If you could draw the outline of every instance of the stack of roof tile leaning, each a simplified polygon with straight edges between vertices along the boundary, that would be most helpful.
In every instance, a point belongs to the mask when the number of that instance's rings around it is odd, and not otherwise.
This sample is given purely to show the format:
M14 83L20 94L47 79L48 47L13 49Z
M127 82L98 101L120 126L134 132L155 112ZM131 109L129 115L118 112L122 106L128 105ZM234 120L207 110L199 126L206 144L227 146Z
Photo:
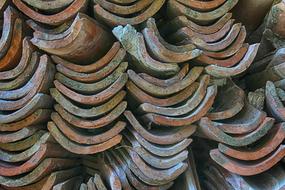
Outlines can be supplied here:
M203 51L202 55L193 60L194 63L205 65L205 71L212 76L220 78L237 76L243 73L250 66L254 59L258 50L259 44L250 45L244 42L246 37L246 31L244 26L240 23L234 23L234 19L232 19L232 14L228 12L237 4L238 0L227 0L199 1L171 0L167 4L167 11L168 15L171 19L164 24L160 29L162 36L166 36L169 41L179 45L195 44L195 46Z
M34 32L34 36L31 41L40 48L52 54L52 58L56 65L57 74L55 75L54 86L50 91L51 95L57 103L54 107L55 111L51 117L52 121L48 126L49 130L56 140L66 149L71 152L79 154L92 154L103 151L121 142L122 136L118 134L125 128L125 124L119 118L126 108L127 104L124 100L126 93L123 89L128 79L126 72L128 65L124 60L126 53L120 46L119 42L114 42L114 38L99 24L93 19L82 13L79 13L68 28L60 33L54 33L54 29L48 30L42 28Z
M93 11L94 9L94 15L97 19L102 21L108 25L112 27L119 25L126 25L128 24L133 25L137 25L144 22L149 18L155 15L161 8L164 4L166 0L110 0L112 1L106 0L92 0L94 4Z
M50 185L47 181L48 176L55 175L53 172L68 169L78 165L78 162L72 154L66 151L57 144L46 129L46 124L50 117L53 100L49 93L49 87L51 87L55 72L55 67L47 55L39 53L36 49L30 42L30 38L24 36L28 34L28 29L18 13L12 8L8 7L4 12L1 28L2 33L0 41L0 180L1 188L10 189L15 189L19 188L24 189L32 186L35 187L49 186Z
M285 154L283 145L282 144L284 137L285 123L278 123L274 125L275 118L267 117L265 113L255 108L246 101L245 100L245 94L243 90L236 86L231 81L227 81L228 84L222 87L219 92L216 99L212 110L208 113L207 117L203 117L199 122L198 135L205 138L219 142L218 149L214 149L210 153L211 158L224 168L234 173L245 176L255 175L263 172L269 169L282 160ZM227 102L223 101L227 98Z
M155 125L176 127L189 126L198 120L208 112L212 105L217 92L216 86L209 84L211 76L202 74L203 70L203 67L197 67L189 68L189 64L181 65L181 70L177 63L169 62L162 62L157 59L155 59L146 51L145 36L138 32L132 26L128 25L124 27L119 26L114 29L113 32L134 60L130 65L134 66L136 71L132 70L128 70L129 80L127 87L130 96L130 98L134 99L135 104L129 105L134 107L137 116L148 126ZM146 27L143 32L153 31ZM188 50L192 55L194 50Z
M189 63L184 63L200 55L201 51L196 49L194 45L177 46L167 43L160 35L156 27L154 19L149 18L142 33L138 32L130 25L116 27L113 32L131 57L130 65L133 69L128 70L129 81L126 86L128 93L129 108L133 111L125 111L124 115L128 121L127 130L123 131L124 137L118 149L113 150L114 159L121 164L129 183L139 189L152 188L161 188L166 189L172 186L174 180L187 169L188 164L184 161L188 158L188 153L187 148L192 141L189 137L195 132L196 128L195 122L205 115L211 107L214 101L217 91L217 87L210 84L210 76L206 74L202 74L204 68L200 67L190 67Z

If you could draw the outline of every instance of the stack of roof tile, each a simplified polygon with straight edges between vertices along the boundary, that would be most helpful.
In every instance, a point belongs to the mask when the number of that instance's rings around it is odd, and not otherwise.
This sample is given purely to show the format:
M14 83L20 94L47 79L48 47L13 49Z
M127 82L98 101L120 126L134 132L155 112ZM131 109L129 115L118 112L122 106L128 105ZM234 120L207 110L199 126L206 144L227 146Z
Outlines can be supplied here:
M218 149L214 149L210 153L211 158L228 170L239 175L254 175L266 171L272 167L284 157L284 152L282 143L284 139L284 123L276 124L274 126L274 118L266 117L266 113L255 108L246 101L245 99L243 90L233 84L232 82L228 81L228 85L224 86L220 90L221 94L218 94L212 110L208 113L207 117L202 118L199 122L198 135L215 141L219 142ZM225 99L229 100L225 104Z
M215 77L221 78L226 77L233 77L244 73L251 64L256 56L259 44L250 45L244 42L246 37L246 31L244 26L240 23L234 23L234 19L231 19L232 14L228 13L238 1L232 0L225 1L221 0L207 1L192 1L172 0L168 2L168 12L171 18L174 18L161 27L162 34L168 39L173 42L181 45L194 44L195 46L203 51L202 55L196 58L194 61L199 64L206 65L205 69L207 73Z
M119 143L122 137L118 134L125 128L125 124L118 119L126 108L127 104L124 100L126 93L123 89L128 79L126 72L128 65L124 60L126 54L118 42L114 42L112 36L99 24L91 18L81 13L79 13L69 27L59 33L54 33L54 29L46 29L42 28L34 32L34 36L31 42L41 49L53 54L52 58L56 65L57 73L53 82L55 88L50 89L51 95L57 103L54 107L55 111L51 116L52 122L47 126L54 137L63 147L71 152L79 154L92 154L103 151Z
M45 177L55 171L71 168L77 165L73 155L61 148L52 138L49 133L45 130L46 124L50 117L53 100L49 93L50 88L55 74L55 68L48 56L40 54L30 42L30 38L26 36L25 25L20 16L13 8L9 7L4 11L4 19L1 39L0 42L1 50L0 67L0 150L0 184L7 189L16 189L21 186L22 190L31 184L39 182L41 185L45 183Z
M128 25L124 27L120 26L116 27L113 32L130 55L132 60L129 65L134 68L128 71L129 80L126 86L128 93L129 108L133 111L125 111L124 114L128 122L127 129L124 133L124 137L120 148L113 151L113 155L125 170L127 178L131 184L139 189L159 187L165 189L173 185L173 181L186 170L188 165L186 161L188 157L188 153L187 148L192 141L189 137L195 132L196 128L195 122L197 121L207 113L213 104L217 91L217 86L210 84L210 76L206 74L202 74L204 68L198 67L189 68L189 64L182 64L185 62L193 59L201 54L201 51L196 49L194 45L188 45L178 46L168 43L161 37L153 18L149 18L142 33L136 31L132 26Z
M202 141L207 147L202 147L204 152L202 156L211 157L203 171L203 186L209 189L263 189L256 181L266 175L271 177L264 180L265 187L273 181L278 181L272 188L284 188L283 172L278 164L284 157L285 119L284 104L285 100L284 49L279 47L284 46L284 0L275 4L263 25L252 34L258 33L259 37L249 37L249 41L257 41L264 29L260 51L258 43L251 45L245 42L247 35L245 27L233 19L244 20L244 13L254 2L260 9L254 7L250 15L262 15L259 19L246 19L251 31L259 25L273 0L264 3L240 0L91 0L1 0L0 5L0 117L0 188L12 190L27 189L159 189L200 189L193 156L190 152L189 146L196 148L191 136L201 137L208 140L197 139L198 143ZM273 48L279 48L277 51L271 52ZM86 14L92 14L96 20ZM259 176L251 176L265 172Z

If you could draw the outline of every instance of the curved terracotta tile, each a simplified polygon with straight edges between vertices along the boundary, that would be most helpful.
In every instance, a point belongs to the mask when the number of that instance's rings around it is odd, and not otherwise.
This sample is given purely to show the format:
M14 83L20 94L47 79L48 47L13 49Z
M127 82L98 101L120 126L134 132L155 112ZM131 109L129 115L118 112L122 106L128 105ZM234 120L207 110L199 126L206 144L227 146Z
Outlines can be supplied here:
M74 177L73 177L62 182L53 186L54 189L71 189L73 188L78 189L83 180L83 177L81 176L76 176ZM90 186L87 187L90 188ZM96 190L95 187L94 189Z
M88 120L74 116L74 115L66 111L63 107L58 104L57 104L54 106L55 110L59 113L62 118L69 123L79 128L88 129L100 128L105 126L111 123L115 120L123 113L127 106L127 102L123 101L111 111L104 116L98 119Z
M70 21L68 22L63 24L53 29L46 29L42 27L38 26L36 26L39 30L40 31L35 30L33 33L33 38L39 39L42 40L51 41L55 40L54 41L63 39L72 33L72 31L76 24L76 22L70 22Z
M278 87L283 88L283 72L285 64L283 63L280 64L272 67L269 66L265 69L259 72L255 73L252 74L247 77L246 78L247 82L247 86L251 89L255 89L263 87L266 85L267 81L272 81ZM251 65L255 65L256 64L255 62ZM268 63L268 62L269 61L265 62Z
M169 16L173 18L175 16L185 15L185 16L194 21L198 23L208 23L217 19L223 16L233 8L238 2L238 0L229 0L227 1L222 5L211 11L205 12L195 11L195 10L180 3L175 0L170 0L167 5L167 12Z
M124 5L126 4L130 4L135 2L138 0L109 0L110 2Z
M42 144L50 143L54 143L55 142L50 134L50 133L42 131L37 133L40 134L37 136L40 136L36 138L36 140L32 146L27 149L22 151L22 152L17 153L13 152L12 153L7 151L1 150L0 153L0 160L3 161L11 163L14 163L28 160L30 158L39 150Z
M244 56L243 58L236 66L229 68L222 67L214 65L207 66L205 69L207 73L215 77L221 78L224 77L231 77L236 76L243 73L244 72L249 68L252 63L254 59L257 54L258 48L259 48L259 44L252 44L254 45L250 45L247 52Z
M37 93L25 106L20 109L16 111L11 113L5 114L4 113L0 114L0 123L9 123L18 121L23 119L38 109L44 109L51 108L53 103L53 102L52 98L48 95L40 93Z
M121 64L126 54L124 50L121 49L113 59L106 65L99 70L95 72L90 73L86 73L76 72L71 70L60 64L57 64L56 69L57 67L57 71L74 80L81 82L89 82L89 83L98 81L103 79L109 75L117 69Z
M112 110L118 105L122 102L125 97L126 93L125 91L121 91L118 93L116 95L106 102L100 105L95 107L85 108L81 106L76 105L61 94L57 89L51 87L50 91L51 95L55 100L58 103L65 109L72 114L81 117L85 118L89 118L101 116L107 113Z
M22 40L24 37L23 25L23 21L21 19L17 18L13 26L13 38L11 39L11 43L6 53L0 60L0 71L6 71L15 67L19 61L21 57L22 44Z
M109 140L99 144L91 145L83 145L73 142L66 137L61 133L57 127L53 122L49 122L48 124L48 128L53 137L54 137L59 144L67 150L73 153L80 154L92 154L104 151L116 145L121 142L122 137L121 135L117 135Z
M15 131L20 130L31 125L37 125L44 122L49 120L51 112L51 110L47 109L39 109L37 110L25 118L19 121L11 123L5 124L0 124L0 131L4 132L5 131Z
M133 138L126 133L125 137L131 145L133 149L134 153L135 152L148 164L152 167L159 169L167 169L173 167L179 163L182 162L188 158L188 152L189 151L185 150L173 156L169 157L163 157L157 156L152 154L143 147ZM121 143L122 144L126 146L128 146L128 143L123 140ZM132 150L126 149L127 152L132 151Z
M273 5L273 1L271 0L269 1L261 1L257 2L253 1L239 1L239 2L234 8L232 11L233 13L233 17L236 18L245 25L248 31L252 32L256 30L258 28L265 18L267 14L270 10L271 6Z
M129 81L128 81L126 85L128 92L135 100L141 103L149 103L155 105L164 107L169 106L175 105L182 102L188 98L195 92L199 85L197 82L195 82L190 85L183 90L174 95L171 96L166 98L159 98L148 94L135 85L133 82Z
M197 49L194 49L189 51L181 52L173 51L164 46L159 39L160 38L156 35L155 31L150 28L144 28L142 32L143 35L147 45L149 51L151 55L158 60L161 61L169 63L179 63L191 60L200 55L201 55L202 51Z
M71 89L79 93L84 94L90 95L98 93L102 91L110 86L117 80L118 80L123 77L123 79L128 66L128 63L126 62L122 62L115 70L115 71L108 76L101 80L97 82L89 83L83 82L79 82L75 80L71 79L60 73L58 73L55 75L55 79L70 89Z
M10 143L0 143L0 147L2 150L14 152L17 151L23 151L33 146L33 145L47 132L43 130L39 130L31 136L27 138L20 141L18 141Z
M94 61L104 55L109 49L113 42L113 37L106 31L105 31L101 25L90 17L82 13L78 13L71 26L73 31L63 38L56 40L46 40L40 39L33 37L31 40L32 43L39 48L51 54L57 55L65 59L76 62L82 64L87 64Z
M129 24L132 25L136 25L141 23L148 19L148 18L153 16L154 14L158 12L163 5L165 1L166 0L155 0L157 1L152 1L152 2L144 11L139 13L139 14L132 17L125 17L118 15L112 13L106 10L98 4L93 7L95 17L99 19L100 20L102 20L107 24L112 27L116 26L117 25L125 25Z
M171 182L167 184L159 186L152 186L148 184L146 184L140 180L138 178L128 167L128 166L124 159L119 156L118 155L116 152L111 151L111 153L113 156L118 162L125 172L128 179L131 184L136 187L140 189L160 190L165 190L170 188L173 184L173 182Z
M177 82L177 83L170 85L172 86L163 87L157 86L153 84L152 84L145 80L132 70L128 70L128 75L130 80L134 83L140 88L145 91L149 94L155 96L166 96L171 95L180 91L183 90L194 82L195 82L198 77L199 77L203 70L203 68L201 67L195 67L189 71L187 75L183 78L183 80Z
M14 5L22 12L30 18L38 22L50 25L59 25L73 18L79 12L84 10L87 4L87 1L85 0L75 0L67 7L63 10L60 11L60 12L49 15L50 14L42 14L34 10L30 7L20 0L13 0Z
M210 65L215 65L221 67L228 67L226 68L232 67L238 64L243 58L246 54L249 48L249 44L243 44L243 46L232 56L225 59L220 59L212 58L204 54L203 54L195 59L198 63Z
M5 176L10 177L19 175L23 174L32 170L40 164L44 159L49 157L52 158L67 158L70 153L66 152L64 149L57 145L57 146L53 144L42 144L36 153L28 160L23 163L19 165L13 164L9 164L2 162L0 162L0 166L1 170L0 172L1 176Z
M186 168L185 166L189 166L186 163L182 162L177 163L177 164L172 167L164 169L159 168L159 169L153 167L148 165L147 164L136 152L129 149L125 149L127 150L127 153L138 167L144 174L149 174L149 177L153 177L154 180L159 180L167 182L173 181L175 179L180 175L182 171L184 172Z
M241 30L242 25L240 24L242 23L237 23L233 25L233 26L226 36L224 38L217 42L212 43L208 43L195 36L190 39L192 43L198 47L198 48L203 50L210 51L218 52L223 50L229 47L237 38Z
M210 86L212 87L208 87L207 92L205 97L201 103L196 109L189 113L185 116L175 117L161 116L163 115L149 113L142 116L142 118L147 124L147 126L151 126L153 124L164 126L176 127L183 126L187 126L197 121L205 115L209 111L212 106L214 102L215 97L217 93L217 89L216 86Z
M26 90L28 89L21 88L24 84L26 86L27 81L31 81L30 78L33 74L38 65L39 61L40 54L38 52L34 52L27 67L25 69L19 76L12 80L5 81L1 81L0 84L0 89L4 96L7 96L11 98L12 99L16 99L13 97L19 97L21 95L26 95L29 91ZM15 92L17 88L19 88L22 90L17 90L18 92L20 91L22 92L18 95L11 95L11 92ZM30 88L27 90L31 90L31 86Z
M79 167L74 167L74 168L63 170L56 171L43 178L37 182L29 185L27 185L20 187L7 187L7 189L14 190L25 190L36 189L40 189L45 190L53 188L53 186L57 185L57 184L74 177L74 176L78 176L82 171L83 170Z
M59 170L54 172L53 172L49 175L41 180L43 184L42 185L42 190L47 190L52 188L53 186L73 177L82 174L82 168L80 167L74 167L70 169ZM19 189L14 189L17 190Z
M220 30L214 33L210 34L201 34L197 32L196 32L191 28L187 27L183 27L174 33L169 36L169 40L174 41L181 41L185 39L186 38L197 37L208 43L215 42L221 40L230 30L234 22L234 19L230 19Z
M223 144L219 144L218 149L219 147L219 151L233 158L235 158L241 160L257 160L262 158L274 151L277 147L281 144L285 137L285 127L284 123L280 123L275 126L270 130L268 134L258 141L258 145L254 146L250 146L250 148L246 148L240 147L242 148L236 148L228 146Z
M46 37L50 34L59 34L63 32L69 28L72 23L72 20L64 22L64 23L60 25L55 27L56 28L47 28L42 26L36 22L31 19L28 19L26 22L27 25L34 31L33 36L40 39L47 39Z
M0 80L4 80L13 79L20 75L25 69L27 66L30 60L32 52L35 50L34 46L29 42L30 38L29 37L25 37L23 40L22 45L22 51L21 58L17 66L14 68L10 70L6 71L0 72Z
M51 12L59 10L64 8L70 5L74 0L55 1L48 2L43 0L21 0L24 2L28 5L33 7L33 8L45 11Z
M143 137L143 138L152 143L164 145L168 145L178 143L192 135L195 132L196 128L195 126L180 128L177 130L167 130L169 131L164 130L162 134L162 130L154 130L156 129L149 130L145 129L138 121L133 114L129 111L125 111L124 114L128 121L137 133Z
M38 181L43 178L47 174L57 170L66 169L74 166L78 166L79 164L78 160L65 159L57 158L47 158L42 162L31 172L23 176L18 176L17 178L13 178L0 176L0 184L6 186L11 187L15 187L28 185Z
M10 82L0 82L0 85L1 83L3 89L7 89L5 90L0 90L0 98L4 100L14 100L19 99L23 97L28 94L28 92L32 90L33 86L38 82L36 77L33 74L39 62L40 56L41 55L37 52L33 52L30 58L29 63L27 63L27 66L21 74L14 79L9 81ZM29 77L32 76L31 78Z
M93 180L95 184L98 189L105 189L106 188L102 179L100 175L96 173L94 176L94 180Z
M0 58L2 59L5 55L10 47L14 30L15 23L17 18L19 17L18 14L15 9L10 6L8 6L3 13L3 25L1 37L0 42ZM6 3L8 2L2 1L1 1L1 3ZM0 12L1 10L1 4L0 6ZM2 16L2 11L1 14Z
M108 11L114 14L121 15L129 15L137 13L143 10L148 7L152 2L153 4L153 0L144 0L134 1L132 4L128 5L122 5L111 2L110 2L103 0L94 0L94 2L98 4L103 8Z
M44 128L42 125L37 125L33 126L29 126L19 130L15 132L6 133L2 134L0 134L0 143L9 143L19 141L29 137L36 133L39 129L40 130Z
M201 34L210 34L218 32L232 17L232 14L230 13L226 13L226 14L217 20L217 21L210 25L205 26L197 24L188 19L186 16L180 16L176 17L168 22L169 23L161 27L161 29L162 33L169 34L174 32L183 27L187 27L192 29L194 31Z
M0 2L0 9L1 15L4 8L5 8L9 1L8 0L4 0Z
M158 39L160 43L168 49L175 52L180 53L184 53L190 51L191 51L196 48L195 47L193 44L180 45L176 45L169 43L160 35L160 31L158 29L156 25L155 20L154 18L149 18L146 23L146 27L149 28L154 31L155 35Z
M40 61L36 70L33 74L32 78L36 78L36 82L31 90L23 97L19 99L11 101L12 100L0 100L0 110L7 111L16 110L21 108L27 104L37 93L46 93L48 92L48 88L51 87L52 81L54 77L55 71L54 64L50 63L49 58L46 56L48 55L45 55L41 56Z
M176 107L162 107L153 105L148 103L144 103L139 106L137 111L140 113L154 113L167 116L177 116L184 115L192 111L198 106L203 99L206 94L208 83L209 85L210 79L209 75L203 75L201 78L200 83L198 88L192 96L185 102L181 105Z
M217 150L219 149L215 149L210 152L210 154L211 158L220 165L229 171L243 176L249 176L259 174L271 168L272 167L284 157L285 153L284 145L280 145L278 149L267 156L259 160L255 161L247 162L245 163L236 159L234 159L224 155Z
M195 10L202 11L209 11L217 8L226 2L226 0L215 0L207 2L203 1L189 0L176 0L179 2L185 5L186 6L191 8Z
M57 56L52 55L51 57L54 63L59 64L68 69L75 72L82 73L89 73L97 71L106 66L113 58L118 55L120 51L119 50L123 51L120 47L120 43L118 42L114 42L112 46L106 54L97 61L93 63L86 65L81 65L75 64L71 62L65 60Z
M118 93L125 85L128 79L128 78L127 74L124 74L120 76L114 83L104 90L96 94L92 95L86 95L77 93L68 88L59 82L60 81L55 80L54 83L55 86L58 91L70 99L76 102L86 105L91 105L95 106L96 105L101 104L107 101ZM1 106L1 101L0 104Z
M226 58L231 56L235 54L242 46L246 38L246 30L244 26L242 26L240 31L237 37L233 43L224 50L219 52L205 51L203 51L203 54L210 57L220 59Z
M239 113L232 117L224 120L216 121L212 121L211 123L216 127L229 134L244 134L249 133L256 129L259 125L265 118L266 117L266 113L257 109L251 105L246 101L244 106L242 110Z
M163 157L167 157L175 155L181 152L189 146L192 141L192 139L186 138L184 138L180 141L173 144L158 144L152 143L148 141L143 137L135 131L132 129L128 128L128 130L131 132L128 134L132 134L134 138L138 141L140 145L146 149L146 150L155 155ZM160 146L160 145L164 145L165 146Z
M253 131L247 134L235 136L228 135L218 128L211 124L211 121L207 118L202 118L199 123L199 127L197 129L199 136L205 137L228 145L237 147L246 146L251 144L255 142L267 134L269 130L273 127L274 122L273 118L266 117L262 123Z
M162 79L156 78L152 76L145 73L139 73L138 75L148 82L158 86L165 87L172 85L183 79L187 74L189 71L189 64L187 64L183 66L177 75L174 75L173 77L166 79Z
M124 122L120 122L120 121L116 123L110 128L106 131L97 134L93 133L92 135L92 131L87 131L89 132L88 134L83 131L76 130L74 127L64 121L58 114L54 112L51 116L52 120L62 133L71 140L77 143L90 145L95 144L102 143L114 137L120 133L125 127L126 124Z
M149 54L147 50L143 35L141 33L137 32L135 28L130 25L124 26L126 27L121 26L115 27L112 32L121 43L125 50L130 54L137 60L132 63L137 67L142 70L146 73L157 77L160 76L170 76L176 74L179 70L179 66L176 64L165 63L154 60Z
M134 154L129 155L121 150L117 149L118 153L126 162L131 171L140 179L145 183L151 185L164 185L171 182L172 181L178 176L186 169L188 165L185 163L180 163L174 167L170 169L162 170L157 170L147 165L146 164L138 155L134 155Z

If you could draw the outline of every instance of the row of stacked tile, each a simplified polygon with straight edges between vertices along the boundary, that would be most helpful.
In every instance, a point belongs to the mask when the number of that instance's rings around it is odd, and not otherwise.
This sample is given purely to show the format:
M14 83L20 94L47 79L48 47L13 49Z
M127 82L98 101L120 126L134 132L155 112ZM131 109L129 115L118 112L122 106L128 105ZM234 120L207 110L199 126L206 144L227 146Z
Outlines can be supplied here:
M235 20L230 12L238 4L238 0L189 1L179 0L123 0L119 1L95 0L67 0L59 1L7 0L0 3L0 8L2 15L2 35L0 41L0 161L0 184L6 189L166 189L173 187L177 178L187 174L195 163L189 153L193 136L210 140L220 143L208 152L213 161L230 172L244 176L255 175L266 171L283 159L285 152L282 143L285 136L284 129L283 98L284 94L282 77L283 49L264 58L271 61L265 70L257 72L253 68L245 78L247 82L246 86L252 90L263 87L268 79L276 83L267 82L265 90L249 93L235 83L243 78L251 64L259 65L258 61L254 62L259 48L259 43L251 44L245 43L247 34L245 26ZM262 108L262 98L266 99L266 112ZM278 28L274 28L273 33L279 32ZM196 188L200 187L196 180Z

